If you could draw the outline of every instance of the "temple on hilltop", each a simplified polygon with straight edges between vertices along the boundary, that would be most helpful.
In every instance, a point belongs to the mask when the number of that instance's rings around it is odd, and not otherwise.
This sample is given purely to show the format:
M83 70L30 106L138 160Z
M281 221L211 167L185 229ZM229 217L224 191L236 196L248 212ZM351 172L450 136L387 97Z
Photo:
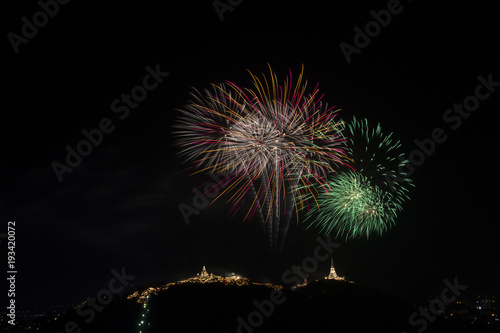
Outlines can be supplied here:
M198 273L197 276L201 279L203 279L208 278L213 276L212 272L210 275L209 275L207 271L205 266L203 266L201 273L202 274Z
M248 279L233 273L229 276L219 276L212 273L208 273L205 266L203 266L201 273L198 273L194 276L186 279L168 283L157 287L151 287L141 292L137 291L127 296L127 299L133 299L140 303L146 303L147 298L151 295L155 295L168 289L172 286L174 286L192 283L197 284L219 283L228 286L228 285L233 286L262 286L276 290L280 290L284 288L279 285L275 285L271 283L250 282ZM308 284L306 280L304 284Z
M331 263L330 272L328 276L317 279L316 282L322 280L331 280L344 281L350 283L355 283L352 281L348 280L343 277L338 276L335 270L333 263L333 259L331 256ZM291 287L291 290L295 290L295 289L306 286L308 284L307 279L304 279L304 282Z
M333 263L333 259L331 256L331 266L329 275L326 277L325 278L325 279L334 280L341 280L345 281L345 278L343 277L339 277L336 272Z

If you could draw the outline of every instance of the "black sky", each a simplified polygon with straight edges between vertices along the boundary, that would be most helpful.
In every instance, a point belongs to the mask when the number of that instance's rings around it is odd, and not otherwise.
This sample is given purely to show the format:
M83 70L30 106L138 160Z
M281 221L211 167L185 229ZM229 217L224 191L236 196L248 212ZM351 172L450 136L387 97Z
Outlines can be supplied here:
M28 307L39 307L56 303L78 303L106 286L113 269L124 267L135 276L134 286L180 278L198 271L203 264L216 273L236 272L257 278L276 278L293 263L298 264L316 247L316 234L300 225L291 227L283 258L272 264L263 258L257 222L246 224L228 217L229 208L221 201L203 210L186 225L177 207L182 203L191 204L193 189L209 178L190 176L176 157L172 128L178 109L187 101L191 87L203 88L226 79L247 86L250 81L246 68L257 74L266 70L268 62L281 77L305 65L305 77L314 85L317 81L326 101L342 109L341 116L366 117L399 137L407 154L416 149L414 139L427 139L434 128L443 128L448 137L412 175L415 186L395 227L381 237L343 242L334 257L339 274L346 275L357 282L397 294L424 295L443 289L443 279L456 277L476 291L499 293L497 188L499 184L496 167L499 90L489 98L455 130L442 120L445 111L474 93L480 75L500 81L498 33L500 28L492 3L453 3L437 5L429 1L401 1L403 10L347 64L339 45L342 41L353 45L354 27L362 28L373 19L369 12L387 8L387 1L345 2L268 2L246 0L220 21L210 1L169 1L108 4L77 2L61 5L58 12L16 55L6 35L10 32L20 34L23 16L30 17L41 8L34 0L3 11L3 96L1 100L2 143L0 209L0 233L5 233L9 219L17 222L18 300ZM116 127L60 184L51 166L52 161L64 162L67 145L74 147L83 139L82 130L96 128L103 117L111 119ZM111 102L141 83L148 67L158 66L170 75L121 121L111 108ZM327 274L329 263L324 263L317 274ZM6 244L2 238L2 254Z

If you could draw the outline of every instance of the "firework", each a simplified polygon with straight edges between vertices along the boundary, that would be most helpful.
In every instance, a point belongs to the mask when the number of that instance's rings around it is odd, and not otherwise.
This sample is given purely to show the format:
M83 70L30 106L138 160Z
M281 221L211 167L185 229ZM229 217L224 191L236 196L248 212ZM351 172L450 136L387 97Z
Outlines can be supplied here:
M407 179L401 183L391 181L391 177L398 167L408 162L404 160L400 142L393 139L392 133L385 136L379 124L372 128L368 125L367 120L357 121L355 117L352 122L347 124L345 133L348 149L347 154L355 171L350 170L330 178L327 192L320 193L316 196L317 206L307 213L306 220L310 227L318 227L321 233L329 234L335 230L338 236L345 236L345 238L369 237L373 233L380 235L394 225L398 212L402 210L402 203L408 199L407 186L411 184L411 180Z
M341 125L335 119L336 114L333 108L323 103L317 85L308 95L306 91L307 81L303 81L303 70L294 84L291 74L280 85L275 73L269 67L271 76L259 78L251 73L253 87L243 88L231 82L215 85L203 92L195 91L189 104L181 110L182 114L177 125L177 136L182 149L181 154L201 172L225 175L228 183L225 193L233 206L232 213L236 212L245 198L251 197L251 204L244 219L251 219L256 213L266 226L269 241L274 249L281 248L293 207L302 206L306 197L305 193L298 189L298 185L326 185L328 172L335 172L336 166L344 163L343 139L340 135ZM285 222L280 231L280 219L284 215ZM282 236L280 245L278 241L279 232Z
M373 127L369 126L367 119L358 121L354 116L353 120L347 124L345 134L347 138L348 154L354 169L368 178L368 179L374 186L378 186L380 190L393 194L394 200L401 203L408 199L408 186L413 186L412 181L403 173L397 173L401 180L397 182L391 180L394 174L404 166L409 161L405 159L402 149L400 141L394 139L393 133L384 134L379 123Z
M368 238L370 234L375 233L380 235L384 232L393 224L397 215L398 205L394 203L393 195L388 192L384 192L370 182L367 177L357 172L352 171L348 171L331 178L329 185L330 191L320 194L317 199L319 209L307 218L314 216L314 221L308 225L318 227L319 231L327 235L336 230L338 236L344 236L347 238L355 238L365 236Z

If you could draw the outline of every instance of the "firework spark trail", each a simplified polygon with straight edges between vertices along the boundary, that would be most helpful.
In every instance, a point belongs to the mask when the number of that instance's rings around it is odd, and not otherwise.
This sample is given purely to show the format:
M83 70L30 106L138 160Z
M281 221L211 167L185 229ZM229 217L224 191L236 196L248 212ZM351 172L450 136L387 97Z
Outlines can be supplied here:
M311 226L317 226L324 234L329 234L337 229L337 236L344 236L353 238L365 236L368 237L371 233L375 232L380 235L387 230L390 225L393 224L396 216L396 211L392 204L390 196L371 184L367 178L361 174L353 171L349 171L332 178L330 184L331 192L319 196L318 202L320 210Z
M393 200L399 204L409 199L408 194L408 186L413 186L412 180L408 178L406 174L400 175L406 178L407 184L396 185L393 189L387 182L386 172L395 172L400 166L404 166L408 161L404 159L404 154L401 148L401 144L399 140L395 140L392 133L384 134L379 123L371 128L366 119L358 121L355 117L347 126L346 131L348 138L349 155L353 162L354 169L367 177L371 183L377 186L385 192L394 191Z
M401 158L403 154L400 142L393 139L392 133L385 135L379 123L374 127L369 126L367 120L359 121L354 117L352 122L346 125L346 135L348 151L348 156L355 170L349 170L329 179L327 192L316 194L317 204L306 215L306 220L309 224L308 228L317 227L321 233L328 234L336 230L338 236L345 236L346 239L366 236L368 238L370 234L375 233L381 235L393 225L398 214L402 209L403 202L409 199L407 185L412 185L411 180L407 179L403 185L399 183L394 192L386 180L385 173L395 170L406 161ZM310 190L309 195L314 194Z
M281 229L285 234L291 216L290 209L297 206L304 207L307 189L296 189L299 184L318 184L324 188L327 181L327 173L336 172L335 167L344 163L344 147L345 141L340 134L341 126L335 120L336 112L321 101L318 86L307 96L306 91L307 81L303 82L303 70L294 84L291 75L280 85L276 76L269 67L271 76L259 78L251 73L253 88L243 88L227 80L225 84L213 85L211 90L206 89L203 93L195 90L192 94L192 102L181 110L182 114L178 122L176 135L182 148L181 155L186 156L186 162L194 164L199 172L222 174L232 177L231 185L225 190L226 195L232 192L227 201L234 205L231 211L234 215L242 205L248 194L252 194L251 206L244 219L249 219L258 211L263 223L267 223L266 230L272 234L272 248L277 249L283 243L279 236L281 215L285 217L284 225Z

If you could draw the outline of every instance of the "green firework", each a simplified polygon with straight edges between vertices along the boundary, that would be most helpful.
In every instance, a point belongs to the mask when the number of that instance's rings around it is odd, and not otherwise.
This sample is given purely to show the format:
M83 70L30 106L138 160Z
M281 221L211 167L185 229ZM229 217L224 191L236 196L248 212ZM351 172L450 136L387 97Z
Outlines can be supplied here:
M321 233L328 235L336 230L338 236L344 236L347 238L356 238L365 236L368 238L370 234L375 233L380 235L388 229L394 222L397 215L397 211L401 208L399 204L395 202L392 194L381 190L378 186L374 185L363 175L357 172L351 171L347 171L331 178L329 182L329 191L321 193L317 198L317 211L310 210L305 221L310 221L309 227L317 227Z
M348 156L351 160L353 168L358 172L367 177L371 184L379 187L380 190L393 194L394 199L400 203L408 199L408 187L413 186L412 182L404 171L403 167L408 161L404 156L400 141L394 139L393 133L385 134L379 124L371 128L366 119L358 121L354 116L353 120L347 124L344 133L346 138L348 150Z
M369 237L373 233L381 235L394 224L398 214L402 209L403 202L409 199L408 194L408 186L412 186L411 180L405 174L401 174L402 166L407 162L404 158L400 142L393 139L393 133L385 135L379 123L374 127L369 126L367 120L359 121L354 118L352 122L346 124L344 135L349 149L348 154L354 169L330 177L327 187L322 191L318 191L315 197L317 204L307 213L305 222L309 224L308 228L315 227L322 233L327 235L335 231L338 236L349 238Z

